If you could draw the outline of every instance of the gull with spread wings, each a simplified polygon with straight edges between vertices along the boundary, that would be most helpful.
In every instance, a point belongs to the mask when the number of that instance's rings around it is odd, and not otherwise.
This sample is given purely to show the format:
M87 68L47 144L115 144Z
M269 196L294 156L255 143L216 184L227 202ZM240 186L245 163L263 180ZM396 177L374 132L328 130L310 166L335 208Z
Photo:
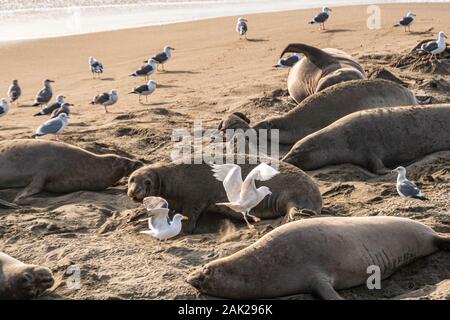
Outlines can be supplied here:
M262 186L256 189L255 180L266 181L272 178L280 172L265 163L261 163L252 170L247 176L243 182L242 178L241 167L235 164L211 165L214 176L217 180L222 181L229 201L225 203L218 203L215 205L224 205L237 212L242 213L245 221L250 229L255 227L249 223L247 217L251 217L256 222L260 221L260 219L250 214L251 210L259 204L266 196L272 194L269 188L265 186Z

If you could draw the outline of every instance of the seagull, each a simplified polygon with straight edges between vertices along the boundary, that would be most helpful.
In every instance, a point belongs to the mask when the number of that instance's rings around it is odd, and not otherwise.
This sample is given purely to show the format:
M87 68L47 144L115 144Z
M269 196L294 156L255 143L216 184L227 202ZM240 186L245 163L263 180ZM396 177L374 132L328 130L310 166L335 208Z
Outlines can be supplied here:
M93 78L95 78L95 74L99 74L103 73L103 65L93 57L91 57L93 56L89 57L89 62L90 68Z
M9 109L9 107L8 102L6 98L2 98L0 101L0 118L4 116L8 113Z
M268 195L272 194L269 188L265 186L257 188L256 189L255 180L266 181L272 178L280 172L265 163L261 163L252 170L247 176L243 182L242 180L241 167L235 164L211 165L214 176L218 180L223 182L223 185L227 195L229 202L225 203L216 203L216 205L223 205L228 207L235 211L243 214L243 217L247 225L251 229L255 227L249 223L247 217L251 217L256 222L260 221L260 219L250 214L251 210L255 207Z
M153 93L156 89L156 83L154 80L150 80L147 84L134 88L129 94L138 94L139 96L139 101L141 104L141 97L143 94L146 98L146 103L148 100L148 96Z
M239 39L243 39L240 37L244 36L246 40L247 39L246 32L247 34L248 28L247 23L248 21L242 17L239 17L237 21L236 27L236 31L239 35Z
M56 118L54 118L47 121L43 124L36 130L36 134L34 136L36 139L43 136L50 134L54 134L56 136L56 140L59 140L58 135L60 133L65 129L68 124L68 115L64 113L62 113Z
M16 101L20 98L21 94L21 89L18 83L18 80L13 80L11 85L8 90L8 97L10 98L10 102L12 103Z
M330 15L331 9L327 7L323 7L322 12L315 16L309 23L310 24L314 24L319 23L321 28L323 28L324 31L325 29L325 23L328 19Z
M51 84L55 81L47 79L45 80L44 81L44 88L39 91L32 106L39 106L48 103L51 99L53 94L51 86Z
M280 59L277 64L272 67L279 68L290 68L294 66L297 62L299 62L302 56L300 53L295 53L297 54L292 55L287 58L283 59Z
M408 27L408 31L412 31L410 29L410 27L413 23L415 19L416 15L411 12L408 12L406 16L406 17L403 18L396 24L393 26L396 27L403 26L406 33Z
M406 170L404 167L400 166L392 171L393 172L398 172L397 182L396 186L398 194L402 197L407 197L419 199L425 201L423 200L428 200L427 198L423 196L419 188L413 183L406 178Z
M154 73L157 67L156 65L157 61L153 59L149 59L147 62L147 64L143 66L135 72L129 76L134 77L144 76L147 81L149 77L149 76Z
M94 97L91 103L92 105L99 104L103 105L105 109L105 112L108 113L107 106L109 106L115 104L118 100L118 94L116 89L112 89L109 93L103 93L98 95Z
M440 32L439 33L438 40L436 41L430 41L426 43L423 44L420 49L417 50L422 51L424 51L430 54L431 54L430 59L438 54L439 54L445 51L446 47L445 37L446 38L447 38L444 32L442 31Z
M171 222L169 216L170 209L169 208L168 203L165 199L158 197L148 197L143 200L143 203L149 213L150 217L148 221L149 230L139 232L153 237L159 240L166 240L172 238L176 236L181 232L182 226L182 220L188 220L188 217L184 216L181 214L175 214Z
M164 51L158 54L151 58L151 59L155 60L158 65L160 64L162 67L162 71L164 71L164 65L167 61L171 59L172 55L172 51L176 50L173 47L167 46L165 48L164 46ZM143 61L146 62L148 61Z
M53 111L50 118L55 118L59 116L60 114L64 113L69 116L70 112L70 106L74 106L73 104L67 103L63 103L60 108L57 109Z
M61 106L64 102L65 97L61 95L58 95L55 102L51 104L49 104L39 112L35 114L34 115L34 116L38 116L49 115L55 110L61 107Z

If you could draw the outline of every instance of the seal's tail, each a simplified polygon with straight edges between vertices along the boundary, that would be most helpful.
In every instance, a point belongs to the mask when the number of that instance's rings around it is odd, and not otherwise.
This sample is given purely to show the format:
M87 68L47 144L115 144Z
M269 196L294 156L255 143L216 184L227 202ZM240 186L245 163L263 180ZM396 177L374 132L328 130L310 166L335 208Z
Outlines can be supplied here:
M436 240L437 245L440 250L449 251L450 251L450 235L448 234L441 234L440 236L439 234Z

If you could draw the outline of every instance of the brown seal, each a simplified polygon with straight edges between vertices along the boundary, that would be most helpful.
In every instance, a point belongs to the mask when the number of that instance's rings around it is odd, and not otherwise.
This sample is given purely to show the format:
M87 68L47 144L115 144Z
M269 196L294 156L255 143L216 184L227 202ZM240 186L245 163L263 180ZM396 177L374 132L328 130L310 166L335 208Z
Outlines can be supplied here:
M149 196L161 196L169 202L169 207L189 217L188 221L183 224L183 232L192 233L195 229L198 218L204 212L209 211L221 212L241 220L243 215L238 214L223 206L216 206L216 203L228 201L222 182L218 181L213 175L210 165L204 163L198 164L172 164L159 164L147 166L136 171L129 177L128 196L139 202ZM321 213L322 199L320 191L314 181L302 171L291 165L280 162L278 169L281 173L265 182L256 181L257 187L264 185L271 189L272 195L266 197L253 211L254 215L262 219L272 219L306 209L306 212ZM245 177L257 164L248 164L247 160L245 164L240 165L242 170L242 176Z
M219 130L223 131L227 129L247 129L264 130L279 129L279 141L281 144L292 145L301 139L329 125L335 121L351 113L358 111L383 107L391 107L412 105L416 105L417 101L413 93L406 88L398 84L386 80L378 79L376 80L369 80L349 81L332 86L305 99L296 107L283 115L274 117L270 117L250 127L250 120L240 113L234 113L220 123ZM268 133L268 137L272 136Z
M23 140L9 140L0 142L0 189L11 188L26 188L14 199L17 201L42 191L58 193L68 193L83 190L100 191L113 185L122 178L129 175L135 170L143 166L141 162L115 155L97 155L66 143L40 140L25 139Z
M53 286L54 280L52 273L48 268L35 265L26 264L4 253L0 252L0 300L7 299L28 299L37 297L43 293L46 290Z
M289 223L275 229L250 246L230 256L210 262L200 269L195 271L186 280L202 293L223 298L240 299L272 298L302 293L312 293L323 299L343 299L336 291L365 284L374 269L379 270L381 280L388 277L401 267L417 259L431 254L439 250L450 250L450 237L438 234L429 227L410 219L395 217L328 217L307 219Z
M385 167L396 167L402 164L407 164L425 155L440 151L450 150L450 135L448 129L450 125L450 103L441 105L417 106L373 109L353 113L314 133L304 138L295 144L283 160L295 165L304 170L313 170L324 166L350 163L364 167L376 173L383 174L390 171Z
M297 44L289 44L284 50L281 56L289 52L300 53L305 56L296 64L291 68L288 78L288 90L291 97L298 103L307 97L326 88L339 83L352 80L361 80L367 78L365 71L350 55L343 51L332 48L321 49L304 44L299 43Z

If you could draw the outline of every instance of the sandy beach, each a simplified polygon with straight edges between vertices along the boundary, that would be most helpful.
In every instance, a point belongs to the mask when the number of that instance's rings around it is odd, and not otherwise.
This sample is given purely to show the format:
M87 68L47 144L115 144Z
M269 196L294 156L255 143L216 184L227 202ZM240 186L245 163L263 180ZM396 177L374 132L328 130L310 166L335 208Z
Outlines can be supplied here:
M290 110L295 105L287 93L287 71L272 68L287 43L300 42L323 48L331 47L344 50L356 58L368 72L384 67L406 83L417 96L430 97L433 103L450 103L450 75L427 73L389 65L393 55L407 54L419 41L435 38L440 30L450 34L450 4L405 4L381 5L381 29L371 30L366 27L367 6L335 7L324 32L307 23L318 9L248 15L249 26L248 41L239 40L234 28L236 16L169 25L11 43L0 43L0 89L4 96L12 79L19 79L23 93L18 105L13 105L8 115L0 119L0 139L29 138L45 119L31 116L40 109L30 106L45 78L55 80L53 93L66 95L66 100L74 104L67 129L62 136L65 142L98 153L114 153L142 160L147 164L170 161L172 129L192 127L194 121L202 121L204 128L216 128L222 118L231 112L242 111L255 121ZM190 271L216 258L228 255L253 243L280 222L268 220L257 224L256 231L249 231L244 224L213 215L210 221L205 221L193 236L182 236L161 245L161 250L156 250L157 241L139 234L147 225L139 220L145 210L126 196L126 179L104 192L79 192L65 195L41 194L29 198L25 207L19 210L0 209L0 250L25 262L45 265L53 271L57 280L47 299L204 299L184 281ZM367 216L384 215L408 217L425 223L439 232L450 233L450 151L430 155L408 166L408 177L418 183L430 201L406 200L399 197L395 189L396 175L375 176L355 166L344 165L308 172L317 181L324 198L323 215L344 216ZM342 291L342 297L350 299L386 299L409 298L450 299L450 252L440 252L405 267L384 282L381 290L372 290L362 287ZM128 94L132 88L145 83L143 79L129 78L131 73L167 44L175 48L173 58L166 66L167 72L157 72L150 77L157 82L157 91L150 96L148 105L139 105L137 96ZM107 115L102 107L88 104L93 96L113 89L119 90L119 101ZM417 19L410 34L392 26L409 11L416 13ZM89 55L98 58L106 68L100 79L92 79L88 64ZM71 287L72 276L67 271L72 265L80 270L81 287ZM19 190L0 190L0 198L11 202ZM310 295L295 295L288 299L311 299Z

